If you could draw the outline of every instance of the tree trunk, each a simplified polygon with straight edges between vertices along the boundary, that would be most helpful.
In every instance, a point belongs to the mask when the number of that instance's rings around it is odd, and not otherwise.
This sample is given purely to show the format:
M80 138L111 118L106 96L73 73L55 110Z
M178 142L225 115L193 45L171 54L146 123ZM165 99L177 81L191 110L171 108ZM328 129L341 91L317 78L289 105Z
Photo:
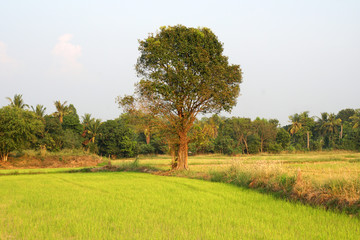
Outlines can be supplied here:
M307 131L307 149L310 150L310 146L309 139L310 141L309 137L310 139L309 135L309 131Z
M341 140L343 136L343 124L341 124L340 138Z
M248 146L247 141L244 137L243 140L245 146L246 152L246 154L249 154Z
M260 151L262 154L263 150L263 143L264 141L261 137L261 142L260 140L261 143L261 145L260 148L261 146Z
M150 140L151 134L149 128L148 127L144 129L144 134L146 138L146 144L150 144Z
M188 168L188 141L187 132L183 130L184 131L179 132L179 141L178 158L178 162L176 168L176 169L181 170L187 170Z
M178 162L178 146L175 144L173 144L169 143L170 153L172 158L172 162L171 167L172 169L176 169Z
M0 154L1 161L6 162L7 162L9 153L4 153Z
M150 134L145 135L146 137L146 144L150 144Z

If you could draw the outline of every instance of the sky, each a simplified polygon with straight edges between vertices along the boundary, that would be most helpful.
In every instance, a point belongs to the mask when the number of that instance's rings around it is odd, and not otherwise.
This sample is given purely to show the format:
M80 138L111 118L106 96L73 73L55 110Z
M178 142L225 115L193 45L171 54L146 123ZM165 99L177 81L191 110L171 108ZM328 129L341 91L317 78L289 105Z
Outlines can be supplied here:
M104 120L113 119L120 115L121 111L115 102L115 97L134 93L134 85L138 80L134 66L139 55L138 48L138 40L146 38L149 33L155 33L162 26L184 25L188 27L209 27L224 45L224 55L228 56L230 64L240 64L243 74L243 82L240 86L240 95L231 113L224 113L220 115L256 118L277 118L283 126L289 123L288 116L308 110L312 116L320 116L321 112L337 113L340 109L360 107L360 0L305 0L301 1L283 0L270 1L266 0L178 1L119 1L64 0L54 1L0 0L0 107L8 105L7 97L12 97L16 94L22 94L25 102L30 105L42 104L47 108L46 113L50 114L55 111L54 100L67 101L75 106L79 115L90 112L93 117Z

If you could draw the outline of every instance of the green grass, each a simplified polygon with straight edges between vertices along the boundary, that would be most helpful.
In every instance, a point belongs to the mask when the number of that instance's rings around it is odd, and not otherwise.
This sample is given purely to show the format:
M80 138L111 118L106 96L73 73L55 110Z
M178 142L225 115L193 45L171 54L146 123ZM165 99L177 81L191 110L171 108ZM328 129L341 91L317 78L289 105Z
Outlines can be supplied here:
M359 219L298 204L291 203L252 191L225 184L183 178L163 177L139 173L116 173L91 173L24 175L0 176L0 239L359 239L360 231L360 223Z

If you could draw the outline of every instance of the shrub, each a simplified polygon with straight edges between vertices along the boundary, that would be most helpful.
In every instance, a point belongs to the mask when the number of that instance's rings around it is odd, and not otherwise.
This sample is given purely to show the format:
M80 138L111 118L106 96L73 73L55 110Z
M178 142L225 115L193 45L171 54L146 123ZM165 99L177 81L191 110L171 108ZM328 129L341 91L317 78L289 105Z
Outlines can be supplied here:
M268 147L268 151L271 153L280 153L282 150L282 145L278 143L269 143Z

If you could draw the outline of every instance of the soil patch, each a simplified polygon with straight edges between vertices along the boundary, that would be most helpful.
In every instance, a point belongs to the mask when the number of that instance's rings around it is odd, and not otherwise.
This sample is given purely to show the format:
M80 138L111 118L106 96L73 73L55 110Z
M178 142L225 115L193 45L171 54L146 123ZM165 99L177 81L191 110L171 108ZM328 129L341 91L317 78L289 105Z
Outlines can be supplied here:
M59 168L82 167L88 167L95 166L102 161L100 157L93 155L86 155L82 156L53 156L41 157L25 156L17 158L11 158L6 162L0 162L0 169L13 169L36 168Z

